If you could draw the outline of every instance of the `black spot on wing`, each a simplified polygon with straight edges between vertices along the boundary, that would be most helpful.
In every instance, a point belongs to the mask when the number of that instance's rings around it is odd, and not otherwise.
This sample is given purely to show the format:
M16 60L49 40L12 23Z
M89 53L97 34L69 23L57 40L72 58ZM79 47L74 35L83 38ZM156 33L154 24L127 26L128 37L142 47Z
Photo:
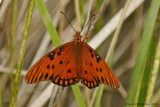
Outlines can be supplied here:
M97 73L98 72L98 68L96 68Z
M61 64L64 62L62 61L58 62Z
M71 70L70 69L66 72L71 73Z
M61 55L61 52L58 52L57 54L58 56Z
M47 69L51 68L50 67L50 65L47 65Z
M98 55L95 54L96 58L96 62L99 63L101 59Z
M101 75L101 79L103 83L104 81L104 79Z
M48 77L48 73L45 74L45 79L49 78Z
M63 51L64 49L64 47L62 47L61 46L60 51Z
M85 71L85 74L87 74L87 71Z
M53 75L54 77L53 73L49 78L51 80L53 80Z
M48 56L50 59L51 60L55 59L54 58L55 52L53 52L49 55Z
M96 62L99 63L101 61L97 59Z
M102 68L100 68L100 72L102 72Z
M54 69L54 65L52 65L52 69Z
M98 77L97 76L97 80L100 84L100 81Z
M94 54L91 54L92 59L94 56Z
M91 54L92 51L89 47L89 51Z

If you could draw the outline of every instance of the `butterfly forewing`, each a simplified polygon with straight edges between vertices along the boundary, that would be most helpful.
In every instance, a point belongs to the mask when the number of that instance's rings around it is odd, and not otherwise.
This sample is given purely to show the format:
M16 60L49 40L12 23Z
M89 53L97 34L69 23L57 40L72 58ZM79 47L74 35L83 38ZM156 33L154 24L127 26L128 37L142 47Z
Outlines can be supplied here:
M70 61L69 56L73 54L72 45L73 47L73 42L69 42L55 49L46 55L42 58L34 65L33 66L29 71L26 76L25 79L28 83L35 83L41 81L47 80L51 80L54 83L59 85L68 86L68 85L77 83L78 79L78 75L74 74L74 77L73 74L69 74L65 73L68 72L65 70L75 70L75 68L71 66L72 62L73 64L75 60ZM70 63L68 62L69 60L70 62ZM63 75L62 73L63 71Z
M120 86L118 80L115 75L111 69L100 56L96 51L87 44L83 42L81 42L82 46L82 73L81 80L83 84L90 88L92 88L98 86L100 84L105 84L111 86L115 88L118 88Z

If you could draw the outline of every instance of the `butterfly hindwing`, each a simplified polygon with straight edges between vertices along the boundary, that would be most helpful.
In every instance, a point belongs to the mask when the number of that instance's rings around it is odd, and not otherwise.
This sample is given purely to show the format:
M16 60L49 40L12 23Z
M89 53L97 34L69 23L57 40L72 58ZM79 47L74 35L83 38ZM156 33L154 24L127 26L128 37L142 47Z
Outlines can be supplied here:
M78 79L78 75L76 74L72 74L72 75L65 73L70 69L72 71L76 69L70 65L75 62L75 59L69 59L69 56L73 54L72 45L73 47L73 42L69 42L57 48L50 52L39 60L28 72L25 78L25 80L29 83L35 83L41 81L47 80L51 80L54 83L59 85L66 86L77 83ZM69 61L70 63L67 62Z
M87 44L83 42L81 42L82 44L82 71L81 80L83 84L90 88L92 88L98 86L100 84L105 84L111 86L115 88L118 88L120 86L118 80L115 75L111 69L100 56L94 49Z

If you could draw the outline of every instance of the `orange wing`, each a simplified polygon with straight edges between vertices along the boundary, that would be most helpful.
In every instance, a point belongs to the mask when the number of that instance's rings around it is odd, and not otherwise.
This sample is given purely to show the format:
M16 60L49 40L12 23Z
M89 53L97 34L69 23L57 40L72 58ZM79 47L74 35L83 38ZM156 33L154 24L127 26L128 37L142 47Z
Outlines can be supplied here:
M81 82L89 88L93 88L98 86L100 84L105 84L111 86L115 88L119 88L120 86L118 80L113 72L110 68L95 50L87 44L83 42L81 42L82 44L82 69Z
M63 86L68 86L74 84L75 84L79 81L79 77L76 71L75 58L72 56L74 56L73 47L73 42L69 42L69 43L64 44L50 52L42 58L35 64L33 66L26 75L25 78L25 79L27 82L28 83L36 83L40 81L49 80L50 80L54 83Z

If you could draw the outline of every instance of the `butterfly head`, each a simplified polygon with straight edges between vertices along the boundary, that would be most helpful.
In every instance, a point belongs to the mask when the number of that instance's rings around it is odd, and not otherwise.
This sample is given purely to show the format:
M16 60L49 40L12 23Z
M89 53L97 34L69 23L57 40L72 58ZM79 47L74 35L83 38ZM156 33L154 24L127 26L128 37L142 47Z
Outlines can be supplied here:
M79 33L77 30L76 35L72 35L75 37L75 41L80 42L82 37L82 34L81 36L80 31Z

